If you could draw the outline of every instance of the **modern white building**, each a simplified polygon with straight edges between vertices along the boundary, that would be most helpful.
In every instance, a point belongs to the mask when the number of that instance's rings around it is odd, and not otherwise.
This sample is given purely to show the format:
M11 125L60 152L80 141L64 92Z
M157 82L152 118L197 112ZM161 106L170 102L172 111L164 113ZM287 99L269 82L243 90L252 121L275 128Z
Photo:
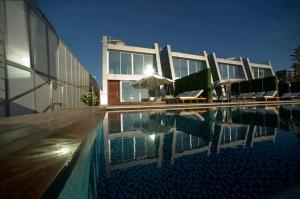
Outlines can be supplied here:
M217 57L215 53L207 54L205 50L203 53L195 54L172 51L170 44L160 50L158 43L154 43L152 48L139 47L131 45L127 45L120 40L113 40L104 35L103 40L102 69L103 79L101 101L102 105L123 103L124 102L136 102L148 97L148 91L145 89L136 89L130 86L132 83L140 79L146 75L157 74L175 80L181 78L208 68L211 69L212 79L212 84L223 80L235 82L238 81L250 80L256 78L261 78L271 76L275 76L270 62L266 63L250 62L248 58L243 59L242 57L234 58L227 58Z

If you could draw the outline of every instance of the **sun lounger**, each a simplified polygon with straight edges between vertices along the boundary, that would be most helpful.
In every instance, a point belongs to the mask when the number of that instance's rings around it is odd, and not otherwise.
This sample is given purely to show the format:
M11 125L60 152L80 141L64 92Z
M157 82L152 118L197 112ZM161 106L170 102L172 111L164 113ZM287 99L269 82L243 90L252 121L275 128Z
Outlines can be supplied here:
M253 97L255 93L253 92L249 92L251 93L241 93L238 97L238 99L243 99L244 100L253 98Z
M253 99L258 98L262 98L265 94L265 92L256 92L254 96L251 98L255 98Z
M300 98L300 92L296 92L294 93L285 93L279 98L283 100L292 99L296 99Z
M182 102L182 103L189 102L202 102L206 100L208 98L205 98L201 97L201 95L203 92L203 90L197 90L193 91L189 91L189 93L187 95L183 96L179 96L178 101L179 99L179 103Z
M265 101L272 100L279 100L280 97L275 96L277 93L277 91L268 91L268 93L267 91L263 97L265 100Z
M168 103L176 103L195 102L201 102L206 100L207 98L200 97L203 92L203 90L196 90L194 91L189 91L178 94L175 98L169 98L162 99Z

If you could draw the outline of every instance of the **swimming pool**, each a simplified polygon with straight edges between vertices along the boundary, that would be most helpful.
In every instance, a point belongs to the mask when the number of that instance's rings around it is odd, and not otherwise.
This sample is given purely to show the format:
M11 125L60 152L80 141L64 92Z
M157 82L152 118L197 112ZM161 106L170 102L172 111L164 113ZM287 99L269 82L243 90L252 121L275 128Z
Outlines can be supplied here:
M161 110L126 112L107 112L104 120L93 135L89 136L72 171L59 195L60 198L213 198L261 198L282 196L295 197L299 196L300 180L300 105L283 105L279 107L242 107L220 108L188 110Z

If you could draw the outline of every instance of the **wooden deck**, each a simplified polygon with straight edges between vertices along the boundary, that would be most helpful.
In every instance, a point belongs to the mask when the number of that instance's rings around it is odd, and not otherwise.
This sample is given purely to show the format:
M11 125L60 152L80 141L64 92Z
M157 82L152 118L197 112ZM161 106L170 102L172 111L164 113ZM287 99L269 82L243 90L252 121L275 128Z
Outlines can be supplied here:
M97 124L102 121L105 113L104 109L94 108L81 108L83 109L63 110L49 113L37 114L14 117L0 119L0 177L1 181L0 186L0 198L40 198L44 192L70 160L82 142L89 133L94 130Z

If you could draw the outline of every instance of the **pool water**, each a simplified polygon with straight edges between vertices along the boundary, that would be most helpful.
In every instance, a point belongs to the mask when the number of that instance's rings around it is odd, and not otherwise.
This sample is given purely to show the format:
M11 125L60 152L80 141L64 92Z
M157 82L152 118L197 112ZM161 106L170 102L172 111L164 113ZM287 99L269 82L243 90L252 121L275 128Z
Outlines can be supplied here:
M143 112L108 112L96 132L90 136L73 170L59 196L61 198L275 198L279 197L288 198L299 198L300 190L300 105L284 105L279 107L242 107L187 110L162 110Z

